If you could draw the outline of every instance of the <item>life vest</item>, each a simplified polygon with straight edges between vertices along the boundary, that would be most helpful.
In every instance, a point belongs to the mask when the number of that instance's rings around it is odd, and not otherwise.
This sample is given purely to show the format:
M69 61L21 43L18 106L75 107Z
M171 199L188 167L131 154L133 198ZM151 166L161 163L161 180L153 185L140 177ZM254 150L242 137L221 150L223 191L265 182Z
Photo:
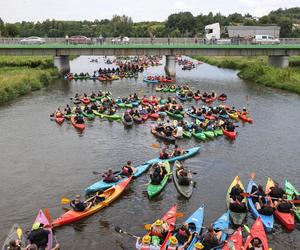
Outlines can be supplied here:
M129 173L129 168L127 167L123 167L122 170L122 174L126 175L127 176L131 175Z
M184 230L180 228L178 232L179 235L184 237L188 237L188 235L185 230Z
M167 250L177 250L179 248L176 246L170 246L168 245L166 249Z
M140 250L150 250L150 245L146 245L142 244Z
M161 228L157 228L159 229L157 230L156 231L154 226L151 230L151 236L156 236L160 238L164 237L163 236L163 233L162 235L161 230L158 230Z
M103 179L104 182L110 182L111 180L110 176L108 174L104 174Z

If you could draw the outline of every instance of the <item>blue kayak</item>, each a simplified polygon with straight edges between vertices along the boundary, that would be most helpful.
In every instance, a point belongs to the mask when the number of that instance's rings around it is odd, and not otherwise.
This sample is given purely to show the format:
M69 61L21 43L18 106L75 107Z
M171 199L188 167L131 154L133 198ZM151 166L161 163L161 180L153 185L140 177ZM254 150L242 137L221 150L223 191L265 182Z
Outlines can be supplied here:
M226 240L228 234L223 231L224 230L228 229L230 221L229 218L229 210L226 212L219 218L213 223L213 227L215 231L221 230L222 232L223 230L221 238L220 240L221 242Z
M103 181L104 180L100 180L85 189L86 196L87 195L93 193L94 193L100 190L104 190L109 188L123 181L123 180L128 178L127 176L121 175L121 171L115 173L115 176L119 176L122 177L119 181L115 182L108 183ZM134 178L136 178L143 174L143 173L147 171L150 166L150 164L144 164L146 165L141 165L135 168L136 170L136 171L133 175Z
M152 164L160 162L169 161L171 163L176 161L177 160L183 160L192 156L196 154L200 149L200 147L192 147L194 148L187 149L185 153L179 156L174 157L167 159L165 159L155 158L146 162L145 164Z
M226 120L229 119L229 115L227 114L221 114L220 113L219 118Z
M189 224L189 230L193 236L193 237L190 241L190 242L187 248L184 249L190 250L194 249L194 244L196 243L197 239L196 235L194 235L195 232L200 235L202 228L204 217L204 207L202 206L200 206L185 222ZM177 234L174 234L175 238ZM179 245L180 246L181 246L180 242Z
M251 197L249 197L247 198L248 202L248 205L252 215L253 215L254 219L255 219L259 216L260 216L265 229L268 232L272 232L274 223L274 216L272 215L269 216L260 214L259 213L257 210ZM253 185L257 187L257 185L251 178L250 180L247 189L247 193L251 193Z
M187 99L187 97L186 96L182 96L178 93L180 92L176 92L176 95L178 99L182 101L186 101Z
M155 83L153 84L158 83L158 80L155 80L143 79L144 82L151 83Z
M205 121L205 117L201 116L199 116L188 111L185 112L191 117L195 119L197 119L201 121Z

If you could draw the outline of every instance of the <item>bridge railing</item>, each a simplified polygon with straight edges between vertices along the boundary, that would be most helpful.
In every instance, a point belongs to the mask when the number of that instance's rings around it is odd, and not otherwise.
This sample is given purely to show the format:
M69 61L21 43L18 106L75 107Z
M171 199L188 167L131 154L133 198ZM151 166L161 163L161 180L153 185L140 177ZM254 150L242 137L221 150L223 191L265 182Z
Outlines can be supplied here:
M192 38L188 37L182 38L166 38L168 37L160 38L138 37L131 37L129 43L132 44L188 44L210 44L203 38ZM92 43L99 44L113 44L113 37L108 37L101 39L95 37L90 39L92 39ZM4 38L0 37L0 44L20 44L21 38ZM44 38L47 44L55 43L56 44L66 44L67 42L65 38ZM281 38L280 40L281 44L300 44L300 38ZM232 38L230 42L224 44L250 44L252 41L242 39Z

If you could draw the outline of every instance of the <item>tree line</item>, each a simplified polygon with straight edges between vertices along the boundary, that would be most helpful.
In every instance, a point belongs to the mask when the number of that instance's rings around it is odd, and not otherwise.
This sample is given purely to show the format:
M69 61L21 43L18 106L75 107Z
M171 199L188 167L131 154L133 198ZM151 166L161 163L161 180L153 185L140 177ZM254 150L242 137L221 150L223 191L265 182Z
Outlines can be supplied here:
M249 26L260 25L276 25L281 26L280 37L300 37L300 8L298 8L280 9L271 12L267 15L257 18L249 14L243 15L239 13L235 13L225 16L220 13L213 14L212 11L206 15L202 14L195 16L190 12L180 12L169 15L166 21L162 22L151 21L147 22L133 22L132 18L125 15L114 15L111 20L107 19L88 21L70 21L46 20L42 22L29 22L5 23L0 17L0 37L26 37L30 36L51 37L62 37L76 35L81 35L89 37L97 37L101 35L104 37L115 37L119 36L140 37L204 37L204 27L209 24L219 22L222 28L229 25L245 25ZM224 32L222 35L227 36Z

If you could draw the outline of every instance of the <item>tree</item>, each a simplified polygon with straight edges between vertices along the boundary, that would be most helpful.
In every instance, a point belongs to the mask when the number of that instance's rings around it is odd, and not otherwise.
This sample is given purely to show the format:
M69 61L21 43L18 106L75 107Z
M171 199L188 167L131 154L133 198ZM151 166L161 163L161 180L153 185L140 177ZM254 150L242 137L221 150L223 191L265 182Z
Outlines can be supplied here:
M3 20L0 18L0 37L4 35L5 32L5 28Z
M19 32L16 25L14 24L6 24L5 27L5 32L8 37L16 37L19 33Z

